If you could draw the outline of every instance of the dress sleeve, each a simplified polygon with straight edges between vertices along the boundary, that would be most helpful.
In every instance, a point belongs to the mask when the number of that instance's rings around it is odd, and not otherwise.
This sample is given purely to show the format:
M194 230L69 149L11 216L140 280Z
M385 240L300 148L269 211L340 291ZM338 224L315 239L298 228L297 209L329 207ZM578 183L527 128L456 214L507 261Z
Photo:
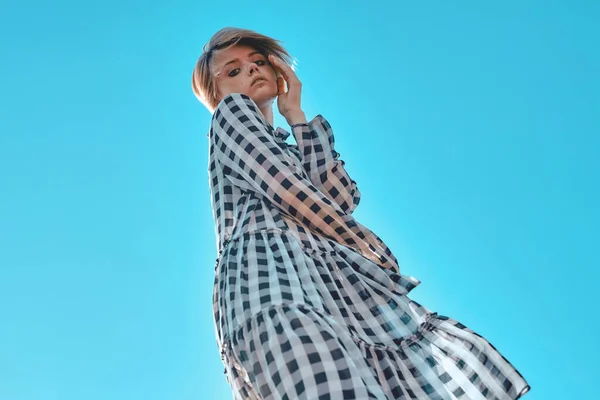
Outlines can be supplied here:
M243 190L252 191L296 221L314 231L341 244L355 249L364 256L385 268L397 269L396 259L390 254L377 252L376 248L370 245L363 226L356 221L352 215L346 214L338 204L333 202L308 180L300 175L294 168L292 159L280 148L256 104L249 96L239 93L233 93L224 97L216 108L211 122L210 137L216 161L230 181Z
M340 206L345 213L352 213L359 203L361 198L361 194L356 183L344 168L345 162L339 158L340 154L334 149L335 141L332 128L328 121L320 114L308 123L296 124L292 126L292 131L296 140L298 148L302 158L302 164L310 179L315 186Z

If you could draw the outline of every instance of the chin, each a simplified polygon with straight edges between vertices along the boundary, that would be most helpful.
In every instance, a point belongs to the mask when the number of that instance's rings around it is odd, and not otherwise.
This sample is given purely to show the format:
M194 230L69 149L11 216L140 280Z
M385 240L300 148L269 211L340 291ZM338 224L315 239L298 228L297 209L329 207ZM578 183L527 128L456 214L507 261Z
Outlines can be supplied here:
M271 103L277 96L277 92L278 91L263 87L258 90L250 90L250 93L246 94L258 104Z

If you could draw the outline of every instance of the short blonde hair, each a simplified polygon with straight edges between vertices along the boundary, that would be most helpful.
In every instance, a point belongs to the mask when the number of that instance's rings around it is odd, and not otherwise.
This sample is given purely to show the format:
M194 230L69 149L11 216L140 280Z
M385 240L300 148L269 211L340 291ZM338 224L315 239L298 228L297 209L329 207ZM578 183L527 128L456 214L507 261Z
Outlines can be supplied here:
M192 90L199 101L213 114L220 101L215 80L210 68L211 59L214 51L228 48L238 44L252 47L267 56L273 54L280 58L290 66L295 62L286 50L280 45L281 41L261 34L251 30L231 27L226 27L221 29L212 36L208 43L204 45L203 52L198 59L192 73ZM281 75L277 70L277 76Z

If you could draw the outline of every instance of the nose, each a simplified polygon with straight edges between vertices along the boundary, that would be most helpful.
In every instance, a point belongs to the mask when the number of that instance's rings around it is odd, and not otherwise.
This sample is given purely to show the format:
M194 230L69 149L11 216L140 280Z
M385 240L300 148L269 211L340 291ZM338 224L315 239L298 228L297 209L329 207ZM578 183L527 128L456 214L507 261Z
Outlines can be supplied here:
M257 66L256 62L251 62L249 65L248 70L249 68L249 72L251 75L253 70L258 70L258 66Z

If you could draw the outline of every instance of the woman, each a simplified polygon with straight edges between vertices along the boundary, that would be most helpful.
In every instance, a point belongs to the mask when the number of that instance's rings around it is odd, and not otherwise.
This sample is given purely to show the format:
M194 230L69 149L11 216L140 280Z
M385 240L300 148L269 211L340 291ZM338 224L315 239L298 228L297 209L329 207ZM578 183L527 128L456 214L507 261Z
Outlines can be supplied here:
M332 127L320 113L308 123L300 105L302 84L286 60L291 56L273 39L246 29L224 28L211 37L193 71L192 84L195 95L213 114L209 134L209 174L218 256L215 268L214 311L217 340L235 399L518 399L531 388L522 376L486 339L455 320L433 312L406 296L421 281L401 273L396 259L383 240L352 217L361 195L355 181L350 178L336 149ZM272 104L276 98L279 111L291 128L297 144L292 146L285 141L291 132L273 126Z

